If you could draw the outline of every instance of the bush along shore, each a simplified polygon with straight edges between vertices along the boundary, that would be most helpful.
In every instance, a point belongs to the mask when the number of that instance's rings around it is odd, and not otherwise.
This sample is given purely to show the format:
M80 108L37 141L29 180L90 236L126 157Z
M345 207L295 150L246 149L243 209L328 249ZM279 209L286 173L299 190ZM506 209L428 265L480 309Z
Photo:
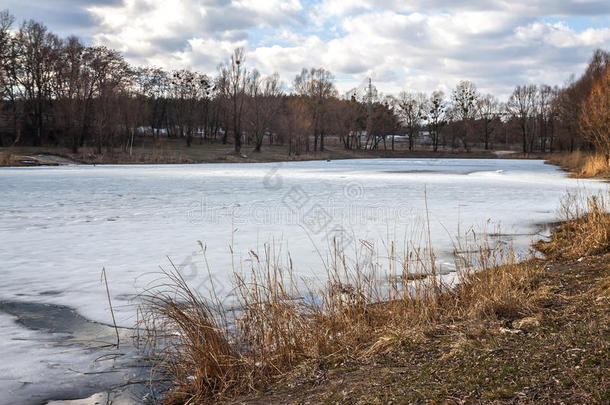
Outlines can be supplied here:
M142 323L147 331L154 363L154 380L166 388L164 399L167 404L224 402L233 403L344 403L479 402L608 403L610 388L610 220L606 194L580 199L569 195L560 207L564 220L547 239L534 244L539 252L526 261L517 261L512 249L474 233L460 237L455 248L458 283L448 284L436 275L435 256L423 225L421 243L386 244L383 254L364 254L373 248L365 242L350 255L335 246L325 261L329 280L320 286L302 285L293 273L291 258L282 264L276 249L267 245L263 252L253 252L234 276L234 295L230 304L211 293L205 298L190 289L175 270L167 273L169 283L149 291L145 299Z
M610 177L610 157L602 154L580 152L580 151L575 152L551 155L546 156L546 163L556 165L569 172L571 177L584 178L606 178Z

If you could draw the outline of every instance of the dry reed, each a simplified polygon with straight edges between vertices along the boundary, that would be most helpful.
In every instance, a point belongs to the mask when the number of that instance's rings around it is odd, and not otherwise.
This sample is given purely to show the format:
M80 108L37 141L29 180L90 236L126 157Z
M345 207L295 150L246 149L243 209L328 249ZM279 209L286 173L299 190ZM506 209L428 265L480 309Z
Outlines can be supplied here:
M563 221L554 231L548 241L540 241L535 244L536 248L550 258L557 259L578 259L582 257L607 251L610 247L610 219L608 201L608 193L601 193L586 197L574 195L568 195L562 202L560 211Z
M13 160L13 156L11 152L10 151L0 152L0 167L3 166L8 166L12 165Z
M394 242L383 245L383 252L367 241L358 241L349 253L332 241L330 252L324 260L327 273L326 281L317 285L296 278L290 254L285 255L275 246L266 244L262 252L251 251L242 268L234 271L233 300L224 302L217 296L213 285L205 298L189 288L177 269L167 272L168 282L148 292L143 323L154 354L155 370L168 385L165 403L200 403L262 389L273 380L308 362L334 358L366 357L389 350L394 346L441 324L458 320L515 320L533 312L535 289L544 269L531 260L518 263L512 248L470 230L456 242L458 285L444 285L434 266L434 254L425 228L414 242L403 242L401 250ZM584 212L572 207L574 200L563 208L575 216L554 234L549 242L539 244L542 251L551 255L568 253L572 257L608 248L608 231L610 227L604 198L590 197Z
M588 178L600 176L607 176L610 172L610 166L608 160L605 156L599 154L587 153L579 151L576 151L571 153L557 154L552 155L548 158L547 163L553 164L561 167L566 170L570 171L572 177Z

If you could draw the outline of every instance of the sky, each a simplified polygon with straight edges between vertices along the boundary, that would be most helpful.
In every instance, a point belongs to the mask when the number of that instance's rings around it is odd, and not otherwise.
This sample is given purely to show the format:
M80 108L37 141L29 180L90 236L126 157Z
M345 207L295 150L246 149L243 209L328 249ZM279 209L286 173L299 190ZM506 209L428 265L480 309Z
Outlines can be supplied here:
M572 74L580 75L596 47L610 50L610 0L452 0L172 0L0 0L0 9L7 9L19 20L32 19L45 23L50 30L64 37L74 33L90 45L104 45L121 51L131 64L160 66L169 69L185 68L215 75L219 64L227 60L235 47L244 46L247 50L247 64L264 74L279 73L288 87L303 67L324 67L333 73L340 93L363 85L369 76L380 91L386 94L397 94L401 91L428 92L439 89L449 93L459 80L471 80L482 93L492 93L504 99L516 85L529 83L563 85Z

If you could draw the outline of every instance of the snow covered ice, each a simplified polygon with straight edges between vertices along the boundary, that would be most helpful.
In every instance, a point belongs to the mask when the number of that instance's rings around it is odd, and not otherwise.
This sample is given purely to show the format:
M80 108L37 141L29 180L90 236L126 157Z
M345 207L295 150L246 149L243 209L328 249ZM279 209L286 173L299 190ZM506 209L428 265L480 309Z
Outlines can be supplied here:
M488 220L501 224L502 234L524 249L542 224L556 220L556 208L566 191L586 188L591 193L606 186L602 182L570 179L557 168L532 160L408 159L373 159L255 164L152 165L140 166L73 166L0 169L0 262L2 266L0 301L45 303L69 306L88 319L107 324L111 323L104 284L99 283L101 268L106 268L115 313L120 326L132 327L136 319L136 295L159 278L159 266L169 267L168 256L194 287L205 287L209 282L197 240L207 246L207 256L216 287L227 294L233 263L267 242L282 243L291 254L299 277L323 278L325 273L318 254L335 235L353 235L371 241L388 240L412 226L425 214L425 194L431 221L432 241L445 272L452 271L452 240L459 227L485 227ZM0 403L18 399L25 381L50 379L58 384L74 378L65 365L91 360L80 351L45 345L42 331L31 331L15 323L12 316L0 314L0 340L4 361L0 366ZM61 363L49 374L49 364ZM229 252L232 244L235 256Z

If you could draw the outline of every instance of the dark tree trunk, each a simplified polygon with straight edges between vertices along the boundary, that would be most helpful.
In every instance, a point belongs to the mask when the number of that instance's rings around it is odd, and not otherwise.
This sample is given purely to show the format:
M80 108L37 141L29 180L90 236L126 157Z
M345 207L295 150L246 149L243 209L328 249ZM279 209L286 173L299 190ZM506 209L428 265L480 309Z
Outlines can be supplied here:
M235 131L234 136L234 149L236 153L240 153L241 149L241 134L237 131Z

